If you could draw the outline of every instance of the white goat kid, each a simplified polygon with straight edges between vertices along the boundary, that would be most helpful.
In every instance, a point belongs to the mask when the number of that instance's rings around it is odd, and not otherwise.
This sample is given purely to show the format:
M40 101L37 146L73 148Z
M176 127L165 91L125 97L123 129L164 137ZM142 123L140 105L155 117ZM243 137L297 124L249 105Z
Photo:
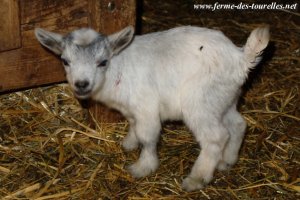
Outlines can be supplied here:
M249 70L257 65L262 53L269 41L269 27L256 28L251 34L244 48L238 48L226 37L219 31L203 28L185 26L162 32L133 37L134 32L132 27L128 27L115 34L107 36L98 33L90 29L79 29L65 36L40 29L35 30L36 37L43 45L55 53L61 56L66 72L67 79L76 96L81 99L92 98L120 111L129 120L130 128L128 135L124 138L123 147L127 150L132 150L142 144L142 150L138 161L130 166L129 170L134 177L143 177L155 171L159 164L156 147L159 137L162 121L169 120L183 120L188 127L193 133L202 150L193 167L190 174L183 180L183 188L189 191L200 189L212 180L215 169L224 170L236 163L246 126L245 121L237 110L236 106L240 93L240 89L246 78Z

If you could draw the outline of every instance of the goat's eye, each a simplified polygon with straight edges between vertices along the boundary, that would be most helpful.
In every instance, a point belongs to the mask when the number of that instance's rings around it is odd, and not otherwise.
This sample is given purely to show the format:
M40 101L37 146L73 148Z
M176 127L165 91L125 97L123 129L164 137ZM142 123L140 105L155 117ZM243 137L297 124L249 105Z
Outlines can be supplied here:
M105 67L107 64L108 60L104 60L100 62L97 66L98 67Z
M63 65L68 66L69 66L69 64L67 60L63 58L61 58L61 59L63 63Z

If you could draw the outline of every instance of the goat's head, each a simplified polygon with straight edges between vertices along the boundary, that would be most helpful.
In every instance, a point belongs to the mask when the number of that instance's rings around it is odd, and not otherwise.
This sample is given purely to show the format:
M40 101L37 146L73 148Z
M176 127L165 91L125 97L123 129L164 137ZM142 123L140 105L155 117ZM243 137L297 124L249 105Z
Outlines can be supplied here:
M59 34L43 30L39 28L35 29L35 34L40 43L56 54L60 56L65 68L67 79L76 96L81 99L89 98L93 94L97 92L103 85L107 68L109 67L110 59L121 51L129 44L133 37L134 32L133 27L130 26L117 33L107 36L98 33L91 29L85 28L74 31L64 36Z

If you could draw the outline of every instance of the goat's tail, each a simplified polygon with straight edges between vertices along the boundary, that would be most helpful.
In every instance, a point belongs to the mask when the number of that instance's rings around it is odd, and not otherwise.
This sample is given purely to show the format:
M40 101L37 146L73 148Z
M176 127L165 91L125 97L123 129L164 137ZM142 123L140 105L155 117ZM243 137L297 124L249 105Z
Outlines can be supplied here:
M255 67L261 59L261 56L263 51L266 47L268 44L270 36L269 31L269 26L263 26L265 27L260 27L253 30L248 38L246 43L244 47L244 55L249 69L250 68Z

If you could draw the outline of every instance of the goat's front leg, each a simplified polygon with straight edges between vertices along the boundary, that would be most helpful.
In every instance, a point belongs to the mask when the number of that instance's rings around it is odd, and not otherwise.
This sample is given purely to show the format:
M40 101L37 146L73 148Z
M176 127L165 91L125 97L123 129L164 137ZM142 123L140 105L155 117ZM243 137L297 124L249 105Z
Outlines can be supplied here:
M130 125L128 134L126 136L123 140L122 143L123 148L127 151L136 150L134 149L138 148L139 142L136 136L136 120L133 118L128 118L129 124Z
M159 164L159 162L157 154L157 144L159 137L161 126L159 117L155 115L151 116L143 116L136 118L135 131L136 129L136 136L138 140L142 145L142 148L141 153L139 158L135 163L130 166L129 165L129 170L132 175L137 178L143 177L148 175L155 171L157 168Z

